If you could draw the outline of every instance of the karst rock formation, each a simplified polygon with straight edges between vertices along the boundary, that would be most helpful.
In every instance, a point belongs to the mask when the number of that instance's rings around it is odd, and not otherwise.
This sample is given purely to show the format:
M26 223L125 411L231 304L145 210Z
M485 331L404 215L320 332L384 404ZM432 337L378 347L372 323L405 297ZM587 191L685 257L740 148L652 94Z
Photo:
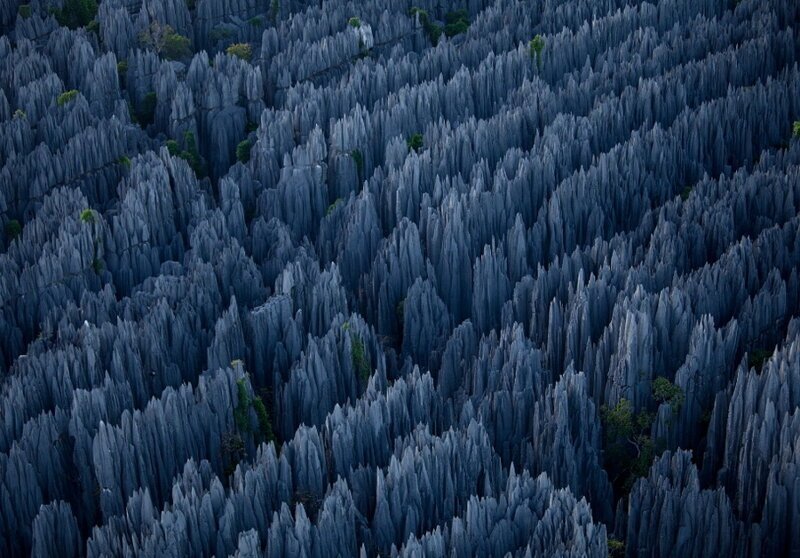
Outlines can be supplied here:
M12 558L263 557L800 557L800 2L782 0L0 0L0 556Z

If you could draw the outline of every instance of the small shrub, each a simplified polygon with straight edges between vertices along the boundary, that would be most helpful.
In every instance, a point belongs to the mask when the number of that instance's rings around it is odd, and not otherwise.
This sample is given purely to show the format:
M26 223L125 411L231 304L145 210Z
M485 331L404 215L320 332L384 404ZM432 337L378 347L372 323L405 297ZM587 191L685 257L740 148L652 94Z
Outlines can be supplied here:
M12 241L20 235L22 231L22 227L19 221L14 219L8 221L5 225L5 235L8 241Z
M21 4L18 9L18 15L24 19L28 19L31 15L32 13L30 4Z
M85 223L93 223L95 220L95 216L94 212L91 208L87 208L82 210L80 214L80 220Z
M94 19L88 23L85 27L87 31L91 32L99 36L100 30L100 25L98 19Z
M258 16L256 16L249 19L248 22L251 26L256 27L261 27L265 24L262 18Z
M26 118L26 112L21 109L16 109L13 115L13 118L16 119Z
M257 131L259 124L256 122L248 120L246 124L245 131L247 134Z
M625 558L626 548L624 542L618 540L613 538L608 538L607 541L608 554L609 558Z
M252 54L252 46L248 43L237 43L231 45L226 49L226 53L230 55L235 56L241 59L246 61L250 61Z
M444 34L448 37L452 37L464 33L468 30L470 24L468 10L458 10L448 13L445 17L446 23L444 29Z
M796 138L800 138L800 121L795 121L793 124L793 136Z
M128 68L128 61L125 59L121 60L117 63L117 71L120 76L126 75Z
M92 263L92 268L95 274L100 275L102 272L104 268L103 262L100 258L94 257Z
M544 39L541 35L537 34L529 43L529 51L531 58L535 58L537 62L537 66L541 67L541 54L544 49L545 45Z
M371 372L370 362L363 343L360 337L351 333L351 351L352 365L358 376L360 378L365 382L368 380Z
M63 106L68 103L74 100L78 96L78 91L73 89L62 93L57 97L57 106Z
M236 148L236 156L238 160L242 163L246 163L250 160L250 156L252 147L252 143L249 139L245 139L238 144Z
M122 155L118 160L119 163L125 167L129 169L131 165L131 162L129 157Z
M693 186L689 185L688 185L683 188L683 189L680 194L683 201L687 201L690 196L693 190Z
M177 141L173 139L165 141L165 146L166 146L171 156L178 156L180 150Z
M348 23L351 27L356 28L360 28L361 24L360 18L356 17L353 17L349 18Z
M424 142L423 136L419 133L415 133L407 139L407 143L409 150L414 150L412 151L419 152L423 148Z

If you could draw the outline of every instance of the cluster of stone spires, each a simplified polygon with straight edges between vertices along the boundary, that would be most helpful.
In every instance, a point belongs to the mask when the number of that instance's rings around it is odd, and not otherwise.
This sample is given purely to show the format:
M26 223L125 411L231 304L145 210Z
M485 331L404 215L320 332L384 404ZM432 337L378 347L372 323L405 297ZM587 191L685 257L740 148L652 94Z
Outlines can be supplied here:
M775 556L800 554L800 141L792 140L792 123L800 119L800 5L782 0L663 0L486 0L255 1L101 0L92 21L74 30L60 23L57 2L9 0L0 12L0 556L607 556ZM648 421L642 432L656 449L644 470L621 483L609 452L607 412L624 402ZM190 52L172 61L141 38L156 26L188 40ZM455 35L431 33L464 8L470 25ZM666 379L681 399L659 398L653 388ZM545 44L538 57L529 41L538 34Z

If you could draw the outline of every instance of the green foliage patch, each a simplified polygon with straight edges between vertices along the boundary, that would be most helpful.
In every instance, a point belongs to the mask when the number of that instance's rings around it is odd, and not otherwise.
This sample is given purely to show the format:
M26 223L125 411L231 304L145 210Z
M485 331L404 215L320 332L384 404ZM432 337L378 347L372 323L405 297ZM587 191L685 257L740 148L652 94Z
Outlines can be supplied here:
M15 219L11 219L6 223L4 228L6 237L9 242L20 236L22 231L22 227L19 221Z
M609 558L624 558L626 553L625 543L619 540L612 538L608 538L607 541L608 554Z
M243 163L247 163L250 159L250 156L252 148L252 143L249 139L245 139L238 144L236 148L236 156L239 161Z
M756 369L757 371L761 371L764 365L769 359L772 355L772 352L764 349L756 348L748 353L748 367Z
M541 67L541 54L545 47L545 43L544 39L541 35L537 34L529 43L529 53L531 58L535 58L537 62L537 66Z
M86 208L81 211L80 216L80 220L85 223L93 223L95 220L95 215L94 211L90 208Z
M371 372L371 366L363 342L359 336L351 333L351 355L353 367L360 379L365 382L369 379Z
M625 494L629 492L638 477L646 475L656 453L655 445L647 434L652 423L652 416L644 411L634 416L632 404L626 399L621 399L614 407L602 406L601 411L601 417L604 429L604 454L606 470L610 473L614 486Z
M274 441L274 435L268 413L261 397L256 395L252 399L248 392L246 378L241 378L237 383L237 396L238 402L234 412L234 420L238 433L243 434L251 432L250 419L250 410L252 409L255 413L258 425L258 430L254 433L257 439L268 442Z
M250 61L252 56L252 46L248 43L236 43L231 45L226 49L226 53L230 55L235 56L241 59L246 61Z
M59 25L74 29L86 26L95 18L98 10L98 5L96 0L65 0L60 10L53 10L52 12Z
M422 149L424 144L424 139L421 133L415 133L407 139L407 143L409 150L414 150L412 151L418 152Z
M325 215L327 216L334 212L343 202L342 198L337 198L333 203L329 205L326 211Z
M452 37L464 33L468 30L470 24L468 10L462 9L446 14L445 19L444 34L448 37Z
M78 96L78 91L73 89L62 93L57 97L57 106L63 106L68 103L74 100Z
M412 7L409 11L409 16L412 17L417 18L424 31L433 45L437 45L442 33L442 28L431 19L427 11L418 7Z
M154 122L155 112L157 101L156 92L148 92L144 97L138 109L135 114L136 121L143 127L146 127Z
M682 389L664 377L657 377L653 382L652 386L653 396L656 401L660 403L666 402L670 404L677 413L684 403L685 397Z

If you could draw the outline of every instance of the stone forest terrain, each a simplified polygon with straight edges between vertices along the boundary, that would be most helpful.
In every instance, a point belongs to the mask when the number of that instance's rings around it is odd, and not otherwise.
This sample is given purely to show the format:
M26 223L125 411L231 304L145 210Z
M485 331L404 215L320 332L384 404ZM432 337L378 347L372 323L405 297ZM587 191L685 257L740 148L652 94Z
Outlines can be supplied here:
M74 558L333 557L800 557L800 2L789 0L34 0L0 0L0 557Z

